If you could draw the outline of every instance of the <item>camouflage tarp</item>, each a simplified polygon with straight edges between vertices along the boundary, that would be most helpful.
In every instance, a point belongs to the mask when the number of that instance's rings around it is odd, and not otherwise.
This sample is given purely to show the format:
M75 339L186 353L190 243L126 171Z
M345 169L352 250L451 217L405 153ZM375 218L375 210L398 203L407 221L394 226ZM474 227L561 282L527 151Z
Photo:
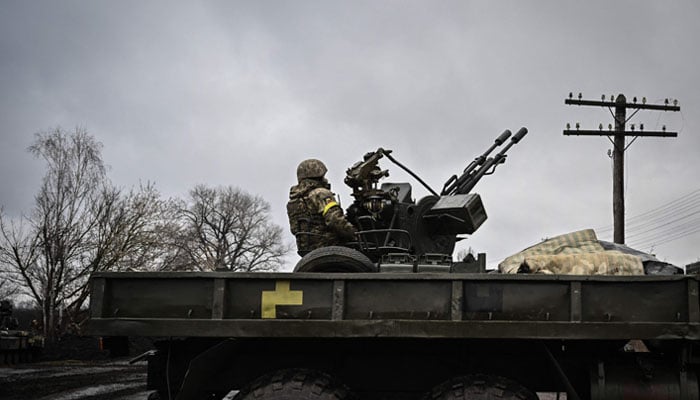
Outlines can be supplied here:
M598 274L617 275L644 275L644 269L640 257L615 251L605 250L598 240L592 228L553 237L507 258L499 264L499 270L504 273L516 273L520 272L556 274L594 275Z

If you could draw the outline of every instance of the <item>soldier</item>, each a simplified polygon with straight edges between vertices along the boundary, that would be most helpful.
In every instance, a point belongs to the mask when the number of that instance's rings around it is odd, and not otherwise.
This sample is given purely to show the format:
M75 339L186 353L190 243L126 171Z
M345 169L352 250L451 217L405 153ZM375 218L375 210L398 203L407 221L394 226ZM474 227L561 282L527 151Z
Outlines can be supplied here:
M287 205L287 212L289 219L291 232L295 235L299 255L303 256L310 251L324 246L339 245L353 240L356 230L346 219L341 208L335 199L335 195L330 191L330 185L325 177L327 170L326 166L320 161L315 159L309 159L301 162L297 169L298 184L290 188L290 199Z

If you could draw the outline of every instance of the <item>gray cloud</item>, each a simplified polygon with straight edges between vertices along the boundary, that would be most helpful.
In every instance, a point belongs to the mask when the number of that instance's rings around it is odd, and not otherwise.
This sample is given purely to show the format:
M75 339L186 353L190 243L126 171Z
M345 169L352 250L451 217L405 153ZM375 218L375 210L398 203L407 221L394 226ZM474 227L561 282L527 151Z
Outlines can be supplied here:
M34 132L57 126L84 126L104 144L104 155L114 182L127 186L151 179L165 195L182 196L195 184L236 185L270 200L277 223L286 226L284 206L297 162L310 156L326 159L334 187L346 203L351 199L342 181L344 170L366 152L383 145L437 188L489 144L503 130L527 126L532 133L512 151L507 164L477 186L491 218L475 235L462 243L492 256L505 256L544 237L584 227L597 227L611 224L611 169L606 138L562 137L564 123L579 121L588 129L612 122L608 110L563 106L568 91L581 92L588 98L620 93L657 100L668 97L681 99L683 114L640 112L634 119L651 129L663 124L682 133L677 139L639 139L627 153L627 211L632 216L690 192L697 181L699 139L695 131L699 104L696 41L700 6L695 2L527 2L277 2L210 2L194 4L123 2L5 2L0 13L0 145L0 184L3 189L0 204L13 216L29 208L43 168L25 152ZM655 248L658 255L681 264L697 259L697 234ZM391 179L409 180L394 167Z

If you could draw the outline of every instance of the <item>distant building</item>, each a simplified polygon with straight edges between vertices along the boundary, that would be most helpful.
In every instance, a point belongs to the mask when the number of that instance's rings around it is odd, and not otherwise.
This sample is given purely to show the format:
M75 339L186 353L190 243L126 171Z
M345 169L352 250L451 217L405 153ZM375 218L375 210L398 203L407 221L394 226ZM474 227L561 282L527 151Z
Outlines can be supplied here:
M686 265L685 270L686 268L686 274L700 274L700 261L696 262Z

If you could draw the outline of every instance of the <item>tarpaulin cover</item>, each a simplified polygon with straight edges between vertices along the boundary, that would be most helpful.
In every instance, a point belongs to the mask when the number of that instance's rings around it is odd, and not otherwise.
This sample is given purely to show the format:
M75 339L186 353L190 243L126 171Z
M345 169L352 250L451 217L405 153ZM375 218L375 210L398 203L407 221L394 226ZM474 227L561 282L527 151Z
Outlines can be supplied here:
M644 269L641 258L636 255L626 254L616 250L607 250L601 245L592 229L587 229L561 235L547 239L518 253L507 258L499 264L499 271L505 273L533 273L556 274L594 275L644 275Z

